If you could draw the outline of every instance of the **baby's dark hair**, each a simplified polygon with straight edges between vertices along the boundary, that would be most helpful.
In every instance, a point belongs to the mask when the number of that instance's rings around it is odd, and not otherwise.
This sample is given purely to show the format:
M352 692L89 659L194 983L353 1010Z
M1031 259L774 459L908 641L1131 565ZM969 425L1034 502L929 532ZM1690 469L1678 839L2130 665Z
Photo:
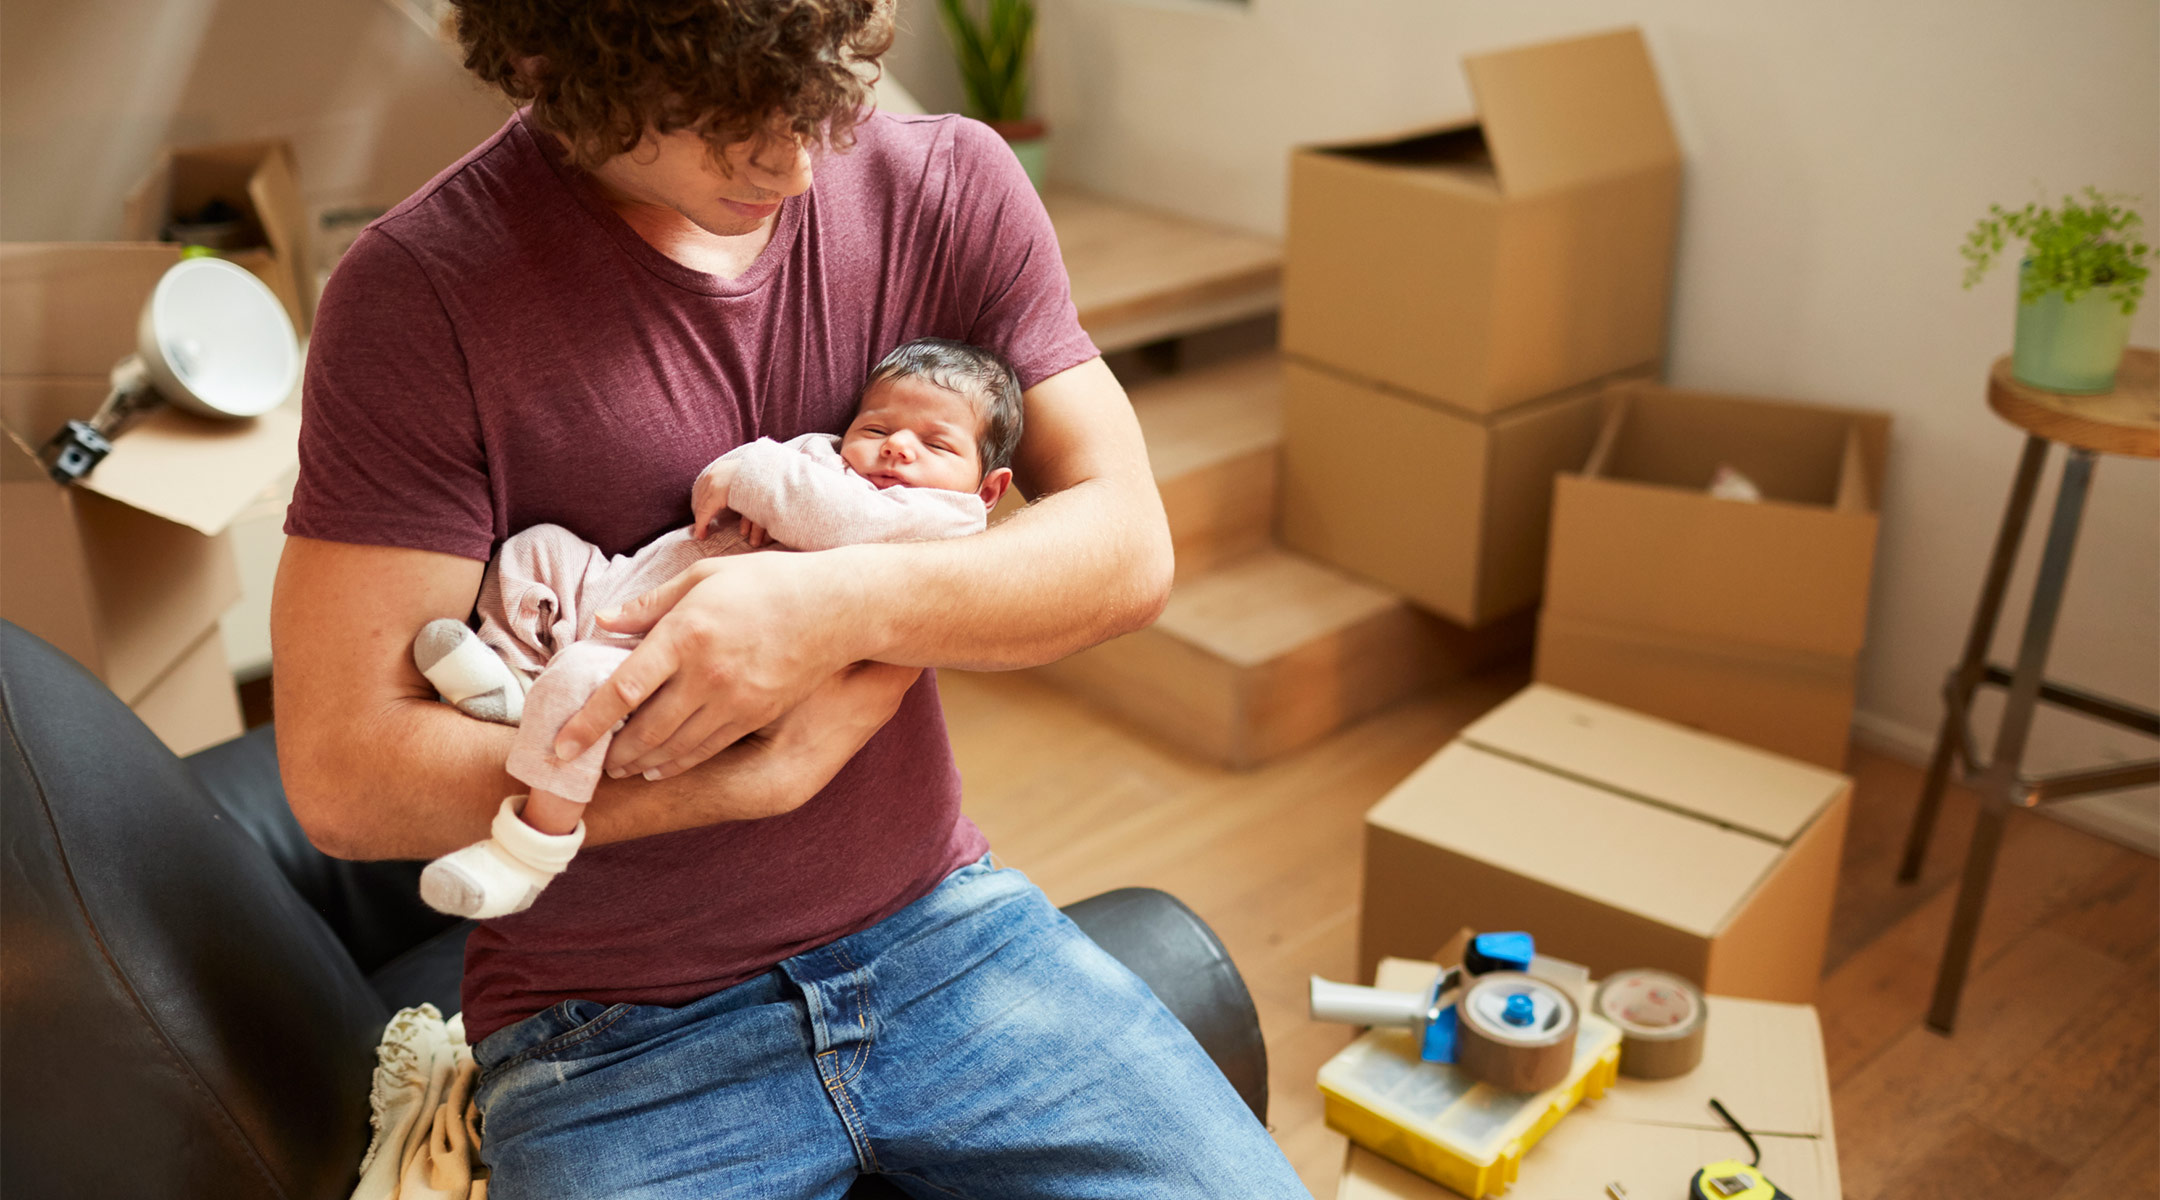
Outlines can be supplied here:
M984 428L978 440L984 475L1010 466L1022 433L1023 399L1016 372L996 354L971 344L940 338L921 338L901 345L886 355L872 370L863 390L891 378L918 377L972 401L983 416Z

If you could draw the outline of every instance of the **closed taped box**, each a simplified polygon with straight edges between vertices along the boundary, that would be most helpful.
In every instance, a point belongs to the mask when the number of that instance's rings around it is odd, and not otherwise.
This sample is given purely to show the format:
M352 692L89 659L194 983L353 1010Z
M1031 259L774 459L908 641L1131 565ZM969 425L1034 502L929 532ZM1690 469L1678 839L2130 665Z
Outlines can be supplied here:
M1825 948L1852 787L1841 775L1544 685L1534 685L1482 718L1395 788L1367 814L1360 962L1368 972L1383 956L1427 957L1457 928L1532 930L1541 951L1584 964L1599 976L1628 966L1664 969L1722 994L1801 1003L1813 998Z

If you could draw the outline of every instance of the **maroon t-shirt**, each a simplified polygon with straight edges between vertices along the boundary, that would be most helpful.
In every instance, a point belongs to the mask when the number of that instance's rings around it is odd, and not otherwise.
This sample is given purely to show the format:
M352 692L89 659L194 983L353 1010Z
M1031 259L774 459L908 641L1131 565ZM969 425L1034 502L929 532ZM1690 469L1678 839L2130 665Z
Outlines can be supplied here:
M618 555L689 521L692 480L718 454L756 438L844 431L868 367L898 343L933 335L993 348L1017 368L1024 388L1096 355L1077 318L1048 217L1009 149L983 125L960 118L874 116L858 127L855 148L818 159L811 191L783 202L770 243L743 276L729 281L682 266L647 245L522 115L369 228L341 261L321 302L306 375L300 477L285 529L309 538L434 550L484 560L514 531L553 522ZM462 991L472 1041L565 998L672 1005L690 1002L885 918L985 851L987 841L966 817L932 673L925 673L893 718L816 798L792 813L587 849L528 912L484 923L469 941Z

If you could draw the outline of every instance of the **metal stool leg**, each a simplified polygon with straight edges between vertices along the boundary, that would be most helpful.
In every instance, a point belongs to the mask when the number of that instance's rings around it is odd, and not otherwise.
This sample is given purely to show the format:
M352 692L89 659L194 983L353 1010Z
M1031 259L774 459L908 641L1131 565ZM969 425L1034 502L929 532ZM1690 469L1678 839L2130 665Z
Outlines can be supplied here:
M2013 678L2009 690L1992 758L1979 783L1981 808L1927 1022L1945 1035L1952 1030L1993 871L1994 860L2009 810L2022 804L2021 765L2043 683L2043 676L2094 465L2094 454L2073 448L2067 458Z
M1900 883L1917 879L1938 815L1942 797L1955 762L1960 759L1971 697L1983 677L2009 578L2012 573L2033 503L2039 477L2050 443L2039 436L2029 436L2018 466L1962 658L1946 681L1944 715L1898 873Z

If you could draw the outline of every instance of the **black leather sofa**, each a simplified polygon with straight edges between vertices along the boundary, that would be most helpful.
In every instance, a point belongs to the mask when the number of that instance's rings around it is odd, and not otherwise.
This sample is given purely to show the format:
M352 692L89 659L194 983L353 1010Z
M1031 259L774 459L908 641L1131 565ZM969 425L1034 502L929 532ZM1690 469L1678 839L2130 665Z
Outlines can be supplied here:
M181 760L169 752L106 688L71 660L11 623L0 627L0 1094L0 1195L28 1198L79 1196L333 1199L349 1195L369 1133L367 1091L381 1029L395 1008L427 1001L453 1013L466 926L417 902L418 863L343 863L310 846L284 803L270 727ZM1188 1026L1255 1112L1266 1119L1266 1059L1251 999L1219 941L1191 911L1161 891L1121 888L1065 910L1087 933L1138 973ZM893 1195L882 1180L863 1179L850 1197Z

